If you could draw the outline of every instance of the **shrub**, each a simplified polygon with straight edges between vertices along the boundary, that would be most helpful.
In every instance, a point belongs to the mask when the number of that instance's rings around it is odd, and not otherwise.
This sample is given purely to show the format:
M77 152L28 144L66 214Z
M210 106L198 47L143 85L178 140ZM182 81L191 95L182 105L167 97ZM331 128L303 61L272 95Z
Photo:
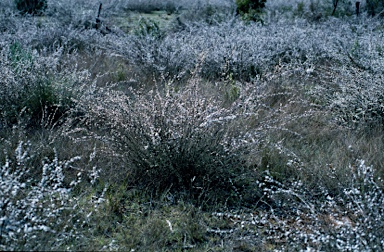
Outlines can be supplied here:
M343 189L338 196L331 196L327 190L319 186L310 190L299 181L281 183L267 172L262 180L256 182L257 186L263 190L265 198L263 200L268 202L270 209L255 217L252 213L248 220L242 218L241 229L245 226L249 228L259 225L265 226L263 222L267 219L273 219L277 222L267 224L264 230L267 234L263 240L276 245L276 241L282 244L284 250L296 250L347 251L351 250L364 251L377 250L381 252L384 248L384 239L381 234L384 230L383 211L384 198L382 193L382 189L374 178L374 171L371 166L366 166L364 160L357 160L355 165L350 165L348 175L353 183L347 186L341 181L334 180Z
M341 79L344 84L337 88L331 97L329 97L330 110L333 111L335 119L340 123L347 126L366 128L364 129L373 128L384 128L384 106L383 87L380 81L370 77L370 73L360 72L360 69L355 69L351 67L349 70L344 70L343 73L339 74L339 79ZM353 81L350 81L350 75L353 75ZM379 80L382 75L378 74L375 76L380 76Z
M180 3L177 4L173 1L166 1L150 0L146 0L144 1L127 1L127 3L125 3L124 9L131 11L133 11L143 13L151 13L155 11L165 11L169 14L175 13L178 10Z
M55 59L33 56L30 50L25 49L18 43L14 43L4 50L2 54L2 66L0 70L3 77L0 82L3 87L0 93L0 113L1 115L0 120L4 123L9 125L18 123L22 119L29 127L42 126L52 126L59 122L70 109L74 107L75 103L74 101L78 94L81 86L78 81L83 80L84 75L75 73L70 73L63 69L61 73L54 66L59 63ZM50 70L47 71L48 64Z
M161 31L159 26L158 23L152 20L148 19L141 18L139 21L138 28L134 30L134 34L140 37L147 38L145 37L150 37L156 39L160 39L163 35L162 31Z
M96 147L88 149L74 147L75 143L66 137L56 128L47 132L40 131L38 138L28 130L20 126L14 126L11 130L1 129L0 134L0 250L9 251L57 250L55 251L73 250L72 246L78 246L77 242L83 238L88 230L89 216L96 211L102 200L104 193L94 195L100 188L99 171L95 164L98 157Z
M266 0L236 0L237 9L237 13L241 15L247 20L257 21L261 21L260 17L260 13L261 9L265 7Z
M74 238L75 229L71 230L67 228L68 223L73 229L72 221L78 218L77 213L68 211L68 207L73 206L70 195L71 189L81 180L74 180L69 187L64 184L64 171L73 163L77 161L81 157L76 157L70 160L65 161L59 160L56 152L53 160L46 158L41 162L40 167L42 175L40 180L32 175L38 167L32 167L30 160L35 154L31 153L31 143L20 141L12 153L0 155L0 250L43 250L48 248L53 249L65 240L69 240Z
M121 177L128 186L149 192L150 195L158 196L170 191L177 198L182 198L200 204L208 203L213 206L217 203L230 205L251 204L258 197L257 188L248 186L257 171L248 168L258 164L259 149L268 134L283 131L291 134L287 128L290 121L310 116L311 112L294 116L284 104L289 104L293 96L286 90L280 89L278 94L267 94L270 90L270 83L254 83L244 86L229 79L229 85L219 90L222 96L205 94L205 82L194 74L186 85L178 86L167 78L162 85L158 84L149 92L145 90L129 90L129 95L111 90L107 91L87 105L91 111L84 124L89 128L95 128L113 147L116 156L120 156L125 163L119 171L114 170L113 173ZM258 93L260 89L269 90L262 94ZM269 167L273 169L285 170L283 168ZM252 150L253 155L245 154Z
M367 0L366 3L366 7L369 15L373 16L377 14L379 14L383 15L384 0Z
M15 0L16 6L19 11L24 14L41 15L47 7L47 0Z
M135 92L133 98L120 94L103 97L104 103L103 107L94 107L91 118L103 121L93 121L97 125L104 125L111 129L109 133L116 150L124 157L127 169L121 172L130 187L140 188L157 197L168 191L177 198L185 198L195 203L204 205L208 202L212 204L216 202L233 204L239 202L233 185L245 168L241 156L241 150L235 151L231 144L230 136L235 134L231 130L230 124L233 119L228 110L221 109L198 95L196 90L191 86L179 92L170 91L168 95L158 91L154 91L148 95L140 95Z

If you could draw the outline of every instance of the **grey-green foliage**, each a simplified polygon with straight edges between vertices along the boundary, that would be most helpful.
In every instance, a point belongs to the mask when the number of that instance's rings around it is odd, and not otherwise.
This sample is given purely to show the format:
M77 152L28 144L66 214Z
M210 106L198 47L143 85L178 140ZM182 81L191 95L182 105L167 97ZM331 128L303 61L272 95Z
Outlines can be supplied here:
M51 125L62 119L64 115L74 104L73 99L76 95L74 90L75 80L79 78L68 73L60 73L56 68L55 63L33 54L31 49L25 49L19 42L14 42L1 52L2 67L0 71L2 78L0 81L2 88L0 91L0 122L7 124L16 124L21 120L29 126L34 127L41 124L43 121L46 126Z
M16 7L20 12L24 14L41 15L47 7L47 0L15 0Z
M75 211L69 211L67 207L71 205L70 193L76 184L80 182L80 179L71 181L69 187L65 182L65 171L69 165L80 159L80 157L75 157L70 160L59 160L57 152L54 149L54 155L52 159L45 157L37 164L31 163L38 155L34 149L32 143L19 140L17 146L7 146L8 150L1 150L0 155L0 250L9 251L18 250L23 251L51 249L52 250L59 250L60 242L52 242L52 238L60 241L74 239L73 232L66 229L66 225L71 224L73 218L78 219L79 217ZM34 172L39 172L41 176L36 176ZM76 224L71 227L75 229ZM57 221L52 222L53 218Z
M141 18L139 21L139 23L138 28L134 31L135 35L142 37L148 37L148 36L156 39L161 38L163 34L157 22L150 19Z
M116 119L101 122L111 128L111 137L116 140L114 145L123 151L129 170L123 171L122 177L129 174L126 178L130 185L147 191L152 195L161 195L168 190L177 197L187 198L194 203L215 202L230 204L237 204L238 200L233 184L240 178L236 175L241 173L244 168L240 155L241 151L228 145L234 138L236 127L231 127L233 118L227 111L210 104L199 94L194 94L191 86L176 93L171 91L166 95L154 91L153 95L141 96L135 92L133 100L121 94L112 99L108 96L102 98L103 105L100 109L95 106L93 110L95 123L99 124L103 118L108 118L111 112L110 105L120 101L123 105L116 109Z
M261 21L260 14L261 9L265 7L266 0L236 0L237 9L237 13L241 15L244 19L248 20L257 21Z
M384 10L384 1L382 0L367 0L366 3L367 10L369 15L373 16L380 13Z
M9 50L9 56L11 63L12 67L17 68L20 62L21 63L27 63L27 64L32 62L32 57L31 53L26 50L25 50L19 42L16 41L10 45Z
M355 14L356 12L355 2L360 2L360 8L359 12L366 11L370 16L374 16L380 13L384 10L384 1L382 0L376 0L356 1L338 0L334 0L332 1L333 5L333 10L332 15L338 16L349 15Z

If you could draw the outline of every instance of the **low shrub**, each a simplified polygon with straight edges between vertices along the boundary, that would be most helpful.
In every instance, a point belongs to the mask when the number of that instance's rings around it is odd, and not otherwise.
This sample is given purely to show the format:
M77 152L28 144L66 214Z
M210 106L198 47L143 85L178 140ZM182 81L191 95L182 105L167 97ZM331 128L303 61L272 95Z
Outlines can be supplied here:
M150 13L156 11L165 11L169 14L175 13L178 10L179 6L173 1L163 1L151 0L150 0L143 1L137 2L133 1L128 1L128 3L126 3L124 7L126 10L139 12L142 13Z
M159 39L164 35L162 31L161 31L158 23L152 20L148 19L141 18L139 21L138 28L134 30L134 34L140 37L147 38L145 37L150 37L155 39Z
M230 81L229 85L218 89L210 95L204 93L206 83L195 72L186 85L178 85L165 77L163 82L150 89L136 90L131 89L124 93L107 89L98 94L97 98L86 105L90 110L84 124L88 129L96 129L101 138L113 146L112 150L126 164L114 171L127 184L127 188L138 188L158 197L167 192L174 194L175 198L193 202L198 205L216 205L215 203L231 205L252 204L259 195L256 189L249 186L261 170L269 168L259 166L260 146L267 145L272 149L278 146L268 142L269 134L277 135L276 132L286 132L286 137L294 132L288 129L290 123L311 116L312 112L296 114L290 111L290 105L294 96L286 90L280 89L278 94L271 93L270 82L243 85ZM294 169L275 166L273 161L269 160L276 172L286 171L289 176L295 173L287 171ZM261 88L266 92L259 94Z
M29 127L44 126L53 126L66 116L65 115L75 104L76 97L79 97L82 84L78 83L88 78L85 75L67 72L64 68L61 73L56 67L58 63L55 59L33 56L30 50L24 49L19 43L15 43L4 49L2 55L3 64L0 70L3 77L1 83L3 87L0 93L1 100L0 107L1 121L6 124L11 125L24 120ZM47 71L48 64L50 70Z
M369 15L374 16L377 14L381 14L379 15L383 16L383 12L384 2L383 0L367 0L366 3L366 8Z
M305 224L297 226L297 230L290 232L282 232L278 235L280 239L286 240L288 248L324 250L358 250L362 251L374 249L379 250L384 250L384 240L381 234L384 228L384 222L381 217L384 211L383 206L384 198L382 194L382 188L378 185L378 181L374 177L374 170L362 160L357 160L355 164L351 164L349 168L352 183L347 186L342 181L335 178L336 183L340 182L339 186L344 189L336 196L332 196L322 187L317 188L319 196L313 197L299 181L288 185L284 183L277 182L272 176L266 174L265 181L260 184L264 191L267 198L273 201L275 210L272 214L280 220L278 225L280 230L291 230L292 228L289 221L283 221L286 217L291 218L296 218L293 216L306 216ZM311 231L305 234L302 230L311 225Z
M322 13L331 2L312 1L302 6L300 17L287 18L281 13L294 11L283 6L304 2L275 0L268 11L276 7L276 22L268 15L268 25L246 24L234 18L227 22L221 21L209 5L201 9L201 17L181 20L182 29L161 31L161 39L156 35L157 29L149 21L138 34L123 34L116 30L104 36L94 30L68 25L66 11L40 19L10 15L15 28L1 28L0 45L0 107L1 113L0 130L0 249L5 250L205 250L283 250L360 251L383 250L383 211L382 182L371 166L378 172L383 169L383 120L382 55L382 24L362 15L358 22L354 19L323 16L320 22L308 22L307 13ZM79 6L70 18L77 19L77 11L92 16L95 10L93 1L73 1L72 6ZM32 131L28 128L13 135L8 133L23 128L18 122L25 120L32 126L41 125L56 126ZM79 180L77 174L85 170L93 176L72 188ZM92 84L78 68L88 68L96 80ZM196 75L193 71L203 54L205 59ZM87 84L95 88L84 94L81 86ZM158 0L148 0L139 2L162 3ZM15 135L29 137L18 141ZM56 4L64 6L64 1L58 0ZM87 154L94 145L95 153ZM221 0L210 0L212 5ZM116 10L125 3L115 5Z
M105 130L110 129L108 133L116 150L123 156L128 169L121 172L130 187L138 188L158 197L168 191L178 198L184 198L193 202L204 205L208 202L212 204L218 202L223 204L227 201L233 204L237 202L234 182L246 170L241 155L241 150L234 151L234 147L231 147L231 138L234 134L230 125L234 116L230 115L228 111L210 103L190 86L182 91L165 94L158 90L146 95L142 95L135 93L133 98L120 94L104 97L104 103L103 108L95 108L91 117L103 122L91 122L98 125L105 125ZM107 118L105 122L102 118Z
M71 198L71 189L81 180L74 180L69 187L64 184L64 171L81 157L76 157L67 161L58 160L57 152L52 160L46 158L41 161L40 167L42 175L40 179L32 175L34 171L39 168L30 166L30 159L37 153L32 153L31 147L31 143L20 141L12 153L1 153L0 166L0 250L43 250L49 247L52 249L67 239L78 238L75 234L76 230L66 228L68 224L73 228L72 222L78 218L77 213L68 211L68 207L73 206Z
M383 88L380 81L372 79L369 74L359 72L359 70L351 68L348 73L339 74L339 78L344 79L345 84L335 89L333 95L328 98L329 105L339 123L349 127L371 128L384 127L384 105ZM352 73L354 74L354 80L352 81L346 82L347 76Z
M244 19L248 20L257 21L263 21L260 17L260 13L261 9L265 7L266 0L236 0L237 9L237 13L241 15Z
M20 12L24 14L41 15L47 7L47 0L15 0L15 3L17 8Z

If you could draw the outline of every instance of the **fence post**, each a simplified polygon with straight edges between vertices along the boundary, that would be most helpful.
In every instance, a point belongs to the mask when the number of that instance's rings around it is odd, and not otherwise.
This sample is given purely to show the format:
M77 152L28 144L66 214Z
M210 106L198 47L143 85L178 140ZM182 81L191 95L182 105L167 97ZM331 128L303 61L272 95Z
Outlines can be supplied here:
M359 16L360 6L360 1L356 1L356 16Z
M98 11L98 14L96 18L96 29L99 29L101 26L101 21L100 16L102 7L102 3L100 3Z

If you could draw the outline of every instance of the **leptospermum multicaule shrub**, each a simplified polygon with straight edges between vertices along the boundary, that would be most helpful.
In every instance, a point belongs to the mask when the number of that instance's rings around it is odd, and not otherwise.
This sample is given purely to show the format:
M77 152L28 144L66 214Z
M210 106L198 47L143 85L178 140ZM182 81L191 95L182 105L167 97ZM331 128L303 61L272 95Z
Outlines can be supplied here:
M194 77L184 86L178 86L170 80L165 80L150 91L140 90L128 90L124 93L107 89L87 105L90 114L83 123L88 128L100 127L100 132L121 156L126 164L119 173L125 176L129 187L146 190L155 195L161 195L168 190L181 198L184 194L190 200L201 203L214 202L233 204L240 203L242 191L250 185L246 174L253 173L249 168L251 160L245 155L252 150L257 153L258 147L266 143L267 134L272 131L290 131L284 127L294 120L300 120L311 116L315 111L289 112L294 95L287 91L277 94L263 95L259 93L261 89L270 90L265 82L255 83L237 87L239 93L229 101L225 100L226 96L224 90L213 96L205 94L204 80ZM285 97L284 105L277 105L268 103L274 96ZM279 98L275 101L279 104Z
M0 82L3 87L0 92L1 99L0 104L1 123L5 125L14 125L22 121L29 127L51 127L65 120L66 114L75 107L76 101L80 97L83 92L81 91L85 84L89 83L87 72L80 72L75 69L70 69L59 65L60 58L63 57L59 48L56 56L50 57L41 57L36 50L24 49L20 43L15 42L1 50L1 56L2 64L0 71L3 77Z
M149 73L166 73L174 76L184 72L191 73L201 53L206 53L205 62L201 73L205 78L213 80L222 77L222 73L230 72L236 80L249 80L258 76L262 76L265 72L277 65L283 65L287 64L294 65L298 68L304 67L309 69L313 66L325 61L329 61L339 64L350 65L359 64L376 69L380 69L380 48L375 46L381 39L368 31L380 26L378 22L368 20L365 22L371 22L372 28L368 28L352 22L348 24L343 23L339 20L329 20L316 24L310 24L304 20L298 19L294 25L290 20L284 19L280 21L274 21L265 26L254 24L245 25L237 20L214 25L200 25L188 24L184 30L171 33L159 40L154 37L139 38L130 37L120 43L109 45L122 55L147 68ZM370 41L368 36L374 36ZM325 40L318 40L319 36Z
M168 190L177 197L194 201L200 204L229 201L233 201L233 183L237 183L236 174L241 174L245 168L242 161L241 152L234 152L229 141L233 136L233 142L237 138L227 125L236 117L228 111L220 108L209 100L202 97L197 87L189 86L185 91L175 92L154 90L148 94L140 94L135 92L132 98L120 93L107 94L96 102L102 106L92 106L89 124L104 125L101 130L109 137L110 141L126 164L124 170L118 171L128 182L128 188L138 188L154 195L160 196Z
M369 72L361 72L357 69L352 69L350 70L345 70L339 74L339 78L342 79L349 75L353 74L355 77L350 81L336 89L334 93L330 98L330 108L335 111L338 115L336 119L341 123L350 127L367 128L384 128L384 97L383 95L384 89L381 81L382 77L382 73L376 74L374 78L372 76Z
M336 120L340 123L349 127L383 128L383 86L380 80L383 78L381 37L378 35L383 32L376 29L380 24L374 19L372 20L366 20L370 24L364 28L358 24L351 24L350 28L352 32L350 33L351 41L346 41L340 40L339 46L346 58L342 60L348 68L341 67L338 63L329 65L322 68L323 78L321 85L316 86L310 93L322 104L327 104L330 111L333 111ZM348 33L344 26L343 32Z
M308 190L299 180L291 183L282 183L277 181L267 171L263 179L257 181L255 185L264 191L259 203L268 202L269 210L264 212L245 214L235 212L226 214L218 213L212 214L218 218L234 219L232 229L219 230L222 234L226 234L227 238L241 234L246 230L254 231L241 237L248 241L250 247L262 246L262 244L269 244L270 248L281 250L332 251L368 251L375 250L380 251L384 249L384 239L381 235L384 229L384 221L382 217L384 212L383 204L384 200L382 189L378 184L383 182L375 179L372 167L367 166L363 160L359 160L348 168L353 178L351 185L346 187L342 180L339 186L343 188L340 194L334 197L329 194L325 188L316 188L317 192ZM213 230L208 230L214 233L219 231Z
M68 249L68 246L73 245L73 241L81 239L82 235L79 231L86 223L86 215L79 209L77 200L73 196L72 191L84 178L88 178L88 173L79 171L73 180L65 179L65 174L76 166L81 157L77 156L67 160L60 160L55 149L53 158L44 157L39 164L32 162L37 154L33 150L34 144L20 140L14 150L7 148L9 152L1 153L0 175L0 250L55 250ZM96 180L98 175L94 173L91 177Z

